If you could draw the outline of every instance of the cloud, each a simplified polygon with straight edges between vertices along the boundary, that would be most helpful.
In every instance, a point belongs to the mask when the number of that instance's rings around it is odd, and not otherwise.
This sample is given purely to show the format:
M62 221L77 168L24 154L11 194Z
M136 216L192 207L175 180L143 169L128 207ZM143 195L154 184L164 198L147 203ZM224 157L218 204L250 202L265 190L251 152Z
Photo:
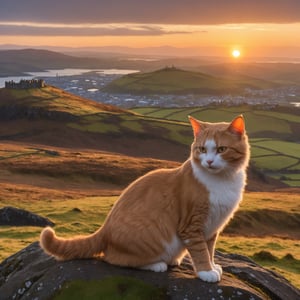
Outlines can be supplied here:
M149 36L153 36L169 34L186 34L194 32L206 32L201 30L196 26L172 26L156 25L134 24L56 24L42 23L20 22L0 22L0 35L17 35L44 36L119 36L123 35L130 36L141 36L145 35Z
M67 0L63 1L59 0L46 1L34 0L18 1L20 0L11 0L7 1L1 0L0 21L19 21L72 24L91 23L99 24L104 23L130 23L153 24L221 24L244 23L287 23L300 22L300 0L228 0L224 1L216 0L205 1L193 0L153 0L149 1L135 0Z

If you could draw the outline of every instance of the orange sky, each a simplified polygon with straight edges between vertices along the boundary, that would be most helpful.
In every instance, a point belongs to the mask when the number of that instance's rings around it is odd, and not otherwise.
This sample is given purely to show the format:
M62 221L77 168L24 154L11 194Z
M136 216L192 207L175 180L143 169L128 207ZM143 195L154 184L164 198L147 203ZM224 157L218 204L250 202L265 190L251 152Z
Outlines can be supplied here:
M274 55L281 53L285 57L285 50L300 47L300 23L294 23L292 24L237 24L196 26L186 25L178 26L180 25L156 25L165 30L167 33L148 35L113 35L91 36L87 35L83 36L70 36L66 35L60 36L56 36L54 31L53 35L47 35L43 36L37 35L4 35L0 36L1 44L15 44L33 46L31 47L45 45L50 46L85 47L110 46L113 45L132 47L154 47L167 45L178 47L193 47L197 48L201 47L214 48L220 48L224 51L230 52L232 48L236 48L240 49L243 55L260 56L265 54L266 48L279 48L284 50L274 51ZM286 54L288 57L294 51L290 50ZM133 24L125 25L128 29ZM295 57L297 54L297 50L295 50Z
M225 56L235 48L239 48L243 56L281 56L286 57L295 56L300 57L300 1L296 0L248 0L206 1L190 0L185 2L177 0L153 0L149 2L134 0L112 0L108 2L103 0L68 0L64 1L52 0L51 4L47 2L40 6L40 1L34 0L21 1L11 0L1 4L0 17L0 46L7 44L27 46L84 47L123 46L135 48L169 46L183 48L190 47L195 48L195 55L221 55Z

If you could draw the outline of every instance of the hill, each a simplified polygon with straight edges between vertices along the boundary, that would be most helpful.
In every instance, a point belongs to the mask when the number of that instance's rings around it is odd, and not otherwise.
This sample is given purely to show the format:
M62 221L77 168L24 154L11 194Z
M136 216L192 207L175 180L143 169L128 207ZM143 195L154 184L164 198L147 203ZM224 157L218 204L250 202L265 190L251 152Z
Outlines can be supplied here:
M80 57L47 50L37 49L23 49L19 50L0 50L0 77L15 76L22 76L29 72L39 72L54 69L63 69L67 68L84 69L111 68L129 68L127 61L119 62L115 58L105 57L101 58L87 57Z
M6 143L19 143L27 145L25 150L13 151L12 155L5 150L7 146L3 145L2 165L6 163L7 157L12 164L19 165L21 158L27 158L20 167L10 169L10 171L22 170L30 173L30 170L46 170L55 157L51 156L41 165L34 166L39 160L30 149L42 149L46 147L61 147L74 151L89 150L106 151L136 157L148 157L165 160L183 162L189 155L189 146L193 140L191 127L184 118L182 121L165 120L146 116L112 106L100 104L71 94L51 86L40 89L14 90L10 89L0 89L0 140ZM249 175L251 179L247 188L258 190L266 188L271 182L271 187L275 185L279 187L282 186L279 181L269 182L268 178L253 168L250 168ZM87 168L81 164L82 160L76 161L76 154L69 173L75 172L76 163L82 168ZM91 168L99 167L101 161L97 160L92 164ZM63 164L62 157L56 157L59 163ZM55 171L61 170L57 164ZM56 176L55 172L51 171L51 176ZM137 177L141 173L134 173ZM106 160L101 160L107 164ZM187 119L188 111L185 116Z
M220 76L227 78L237 78L240 76L247 76L258 79L268 81L275 83L290 85L300 85L300 63L276 62L269 63L263 62L245 62L236 64L228 63L203 64L196 68L208 74L215 76Z
M167 67L153 72L129 74L113 81L104 88L105 91L115 93L146 94L190 94L213 95L234 94L243 93L245 88L261 89L274 88L276 84L266 80L252 78L248 76L241 76L229 79L230 78L223 78L198 72L183 70L173 67Z
M56 52L46 50L26 49L21 50L4 50L0 51L0 66L1 68L0 75L4 77L7 76L11 76L24 75L28 72L34 72L43 71L47 69L51 69L73 67L80 67L82 64L82 60L71 56Z
M190 137L185 139L186 143L190 143L192 136L190 127L185 124L178 122L150 119L116 107L97 103L66 92L54 87L48 86L41 89L28 89L24 90L10 89L0 89L0 139L13 141L24 142L71 148L100 149L106 151L116 152L134 156L145 156L171 160L182 160L187 157L189 152L184 145L181 134L185 134Z
M140 70L141 69L148 68L153 66L157 68L162 65L160 61L154 62L153 61L149 62L141 60L134 61L126 59L122 54L116 60L116 55L103 55L100 57L89 57L69 55L58 52L38 49L23 49L19 50L0 50L0 77L15 76L23 76L30 72L38 72L47 70L71 68L80 69L129 69L131 68Z

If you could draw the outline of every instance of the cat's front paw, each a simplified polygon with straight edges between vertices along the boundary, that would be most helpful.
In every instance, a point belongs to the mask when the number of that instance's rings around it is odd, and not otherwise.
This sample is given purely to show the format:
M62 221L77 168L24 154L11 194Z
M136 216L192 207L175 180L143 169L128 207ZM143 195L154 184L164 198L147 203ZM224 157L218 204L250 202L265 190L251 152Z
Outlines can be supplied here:
M199 271L197 274L200 279L206 282L210 282L212 283L217 282L221 280L221 276L219 272L217 270L213 269L214 270L206 271Z
M156 263L155 263L147 265L140 267L140 269L145 270L150 270L156 272L163 272L167 271L168 266L167 265L165 262L158 262Z
M217 264L213 264L213 269L217 271L220 275L221 278L223 271L221 265Z

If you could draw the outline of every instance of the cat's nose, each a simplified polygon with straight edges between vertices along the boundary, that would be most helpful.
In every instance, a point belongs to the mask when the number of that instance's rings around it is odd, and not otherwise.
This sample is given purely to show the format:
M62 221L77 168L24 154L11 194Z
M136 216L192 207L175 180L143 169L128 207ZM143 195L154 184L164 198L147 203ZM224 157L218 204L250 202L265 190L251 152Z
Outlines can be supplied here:
M213 160L207 160L207 163L210 167L213 162Z

